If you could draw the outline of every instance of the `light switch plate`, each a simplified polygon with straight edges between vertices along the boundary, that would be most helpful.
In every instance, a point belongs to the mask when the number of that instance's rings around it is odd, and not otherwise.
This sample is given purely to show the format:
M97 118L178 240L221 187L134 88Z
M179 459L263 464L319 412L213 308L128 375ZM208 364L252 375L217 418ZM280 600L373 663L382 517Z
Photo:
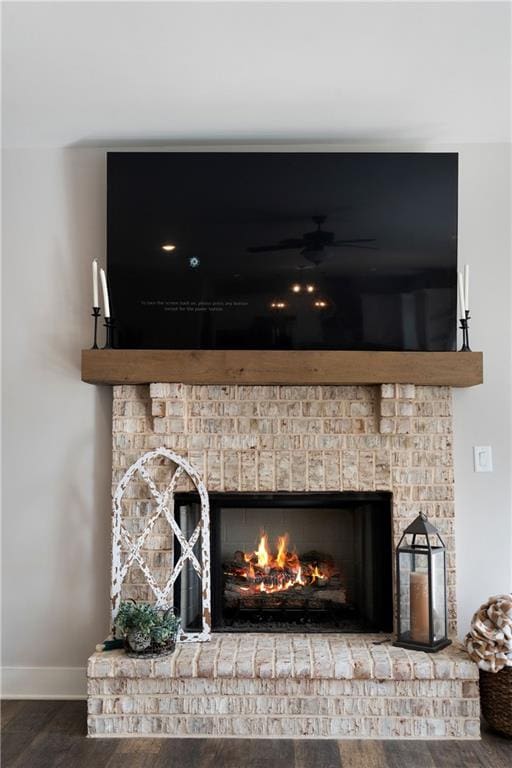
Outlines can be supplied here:
M493 472L492 457L492 450L491 446L474 446L474 472Z

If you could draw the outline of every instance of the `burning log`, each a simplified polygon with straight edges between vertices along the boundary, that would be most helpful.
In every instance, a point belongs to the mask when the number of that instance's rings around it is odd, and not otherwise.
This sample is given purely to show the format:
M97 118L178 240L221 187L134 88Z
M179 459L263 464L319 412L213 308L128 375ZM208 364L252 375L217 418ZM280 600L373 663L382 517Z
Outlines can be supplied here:
M227 607L254 608L270 610L285 608L301 608L322 609L329 603L346 604L347 598L341 573L337 570L333 559L327 554L311 550L300 556L294 551L289 551L287 545L288 539L287 534L278 538L276 555L272 554L268 546L268 536L263 532L257 549L252 552L235 551L231 560L223 564L225 579L224 597Z

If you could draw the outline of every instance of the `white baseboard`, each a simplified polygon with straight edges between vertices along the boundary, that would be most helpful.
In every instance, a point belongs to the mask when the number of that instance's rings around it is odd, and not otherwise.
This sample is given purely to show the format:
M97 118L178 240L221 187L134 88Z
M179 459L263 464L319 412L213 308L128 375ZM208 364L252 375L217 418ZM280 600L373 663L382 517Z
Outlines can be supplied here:
M86 668L74 667L7 667L3 666L1 670L1 698L6 699L85 699L87 695Z

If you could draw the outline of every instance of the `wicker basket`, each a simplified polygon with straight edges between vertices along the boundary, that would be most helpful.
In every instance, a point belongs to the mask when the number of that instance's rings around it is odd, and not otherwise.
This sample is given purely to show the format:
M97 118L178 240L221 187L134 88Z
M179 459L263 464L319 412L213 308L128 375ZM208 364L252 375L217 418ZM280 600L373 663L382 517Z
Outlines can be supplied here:
M480 696L482 713L490 727L497 732L512 738L512 667L506 667L496 673L489 672L480 670Z

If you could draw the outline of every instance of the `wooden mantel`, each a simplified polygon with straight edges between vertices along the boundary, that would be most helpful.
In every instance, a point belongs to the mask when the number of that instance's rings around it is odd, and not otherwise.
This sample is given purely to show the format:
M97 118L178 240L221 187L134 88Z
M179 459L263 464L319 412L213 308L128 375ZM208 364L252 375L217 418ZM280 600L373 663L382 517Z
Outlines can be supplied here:
M155 382L176 382L192 384L242 384L259 385L282 384L308 385L315 384L338 385L400 383L469 387L483 383L483 356L481 352L308 351L194 350L82 350L82 381L94 384L141 384Z

